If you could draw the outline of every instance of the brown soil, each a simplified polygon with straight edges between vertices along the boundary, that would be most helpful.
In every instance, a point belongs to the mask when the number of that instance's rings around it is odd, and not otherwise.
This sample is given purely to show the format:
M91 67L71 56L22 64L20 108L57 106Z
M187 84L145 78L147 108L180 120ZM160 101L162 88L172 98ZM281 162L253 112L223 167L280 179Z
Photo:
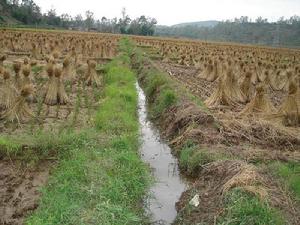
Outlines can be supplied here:
M20 162L14 162L1 160L0 163L0 225L22 225L26 216L30 214L34 210L38 207L38 200L40 196L40 188L45 185L48 179L49 173L52 163L47 161L42 162L37 166L34 169L23 166Z

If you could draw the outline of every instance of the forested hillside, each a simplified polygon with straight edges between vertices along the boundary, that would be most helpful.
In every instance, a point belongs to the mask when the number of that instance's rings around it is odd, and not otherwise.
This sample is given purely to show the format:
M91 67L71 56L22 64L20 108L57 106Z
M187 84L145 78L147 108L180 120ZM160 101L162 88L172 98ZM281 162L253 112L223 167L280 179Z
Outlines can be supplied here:
M5 26L23 26L47 28L58 28L89 31L87 30L98 31L104 33L113 33L130 34L148 36L154 34L154 28L157 22L155 18L147 17L144 15L132 19L127 14L124 7L121 13L121 18L114 18L110 19L102 15L96 15L91 11L89 10L75 16L65 13L58 15L53 7L45 13L41 13L41 8L32 0L0 0L0 25Z
M165 26L157 26L155 33L158 36L185 37L205 40L220 41L226 41L242 43L266 45L277 46L300 47L300 17L294 16L289 19L284 19L282 18L278 21L274 23L269 23L266 19L258 18L255 22L251 22L245 17L231 21L220 22L214 26L208 27L201 27L188 24L184 26L173 26L169 27Z

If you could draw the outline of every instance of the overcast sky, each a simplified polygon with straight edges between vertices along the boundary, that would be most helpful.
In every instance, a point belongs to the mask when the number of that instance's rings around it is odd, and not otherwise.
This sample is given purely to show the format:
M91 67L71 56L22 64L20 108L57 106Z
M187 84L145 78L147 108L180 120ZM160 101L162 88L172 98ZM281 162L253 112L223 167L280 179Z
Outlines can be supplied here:
M42 12L45 12L52 7L56 9L58 14L67 13L73 16L81 13L83 16L86 9L94 12L96 18L99 19L103 16L106 16L107 18L120 17L122 8L125 7L130 17L133 18L142 15L150 16L156 18L161 25L171 25L184 22L188 22L208 20L218 20L233 19L234 17L247 16L251 18L256 18L260 16L267 18L271 21L274 21L283 16L287 18L296 14L300 16L300 0L146 0L82 0L34 0L42 8Z

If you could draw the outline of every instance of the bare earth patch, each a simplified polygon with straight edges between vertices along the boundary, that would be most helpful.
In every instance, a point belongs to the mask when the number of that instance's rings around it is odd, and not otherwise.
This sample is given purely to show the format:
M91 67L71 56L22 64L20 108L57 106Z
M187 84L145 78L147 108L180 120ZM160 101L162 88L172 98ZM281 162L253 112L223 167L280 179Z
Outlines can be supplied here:
M5 225L22 225L25 217L38 207L38 202L40 195L40 188L45 185L48 179L49 173L52 163L48 161L40 162L40 164L33 168L29 168L22 165L18 162L13 162L6 160L1 160L0 163L0 224Z

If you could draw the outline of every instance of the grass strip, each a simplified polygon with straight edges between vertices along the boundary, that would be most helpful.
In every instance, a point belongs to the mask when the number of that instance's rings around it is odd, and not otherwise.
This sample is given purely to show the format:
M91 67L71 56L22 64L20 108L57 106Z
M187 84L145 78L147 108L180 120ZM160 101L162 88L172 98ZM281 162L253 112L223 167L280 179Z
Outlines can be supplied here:
M95 116L93 128L84 129L72 139L64 145L65 151L70 152L67 156L60 159L58 166L53 172L47 186L42 189L42 198L38 209L27 219L26 224L30 225L71 224L98 224L105 225L144 224L147 220L143 215L144 211L141 202L149 183L149 176L147 168L141 160L138 152L139 146L139 130L137 114L137 95L135 85L135 74L131 71L128 63L129 59L126 49L130 47L127 40L122 40L121 47L123 53L106 66L105 83L102 102Z

